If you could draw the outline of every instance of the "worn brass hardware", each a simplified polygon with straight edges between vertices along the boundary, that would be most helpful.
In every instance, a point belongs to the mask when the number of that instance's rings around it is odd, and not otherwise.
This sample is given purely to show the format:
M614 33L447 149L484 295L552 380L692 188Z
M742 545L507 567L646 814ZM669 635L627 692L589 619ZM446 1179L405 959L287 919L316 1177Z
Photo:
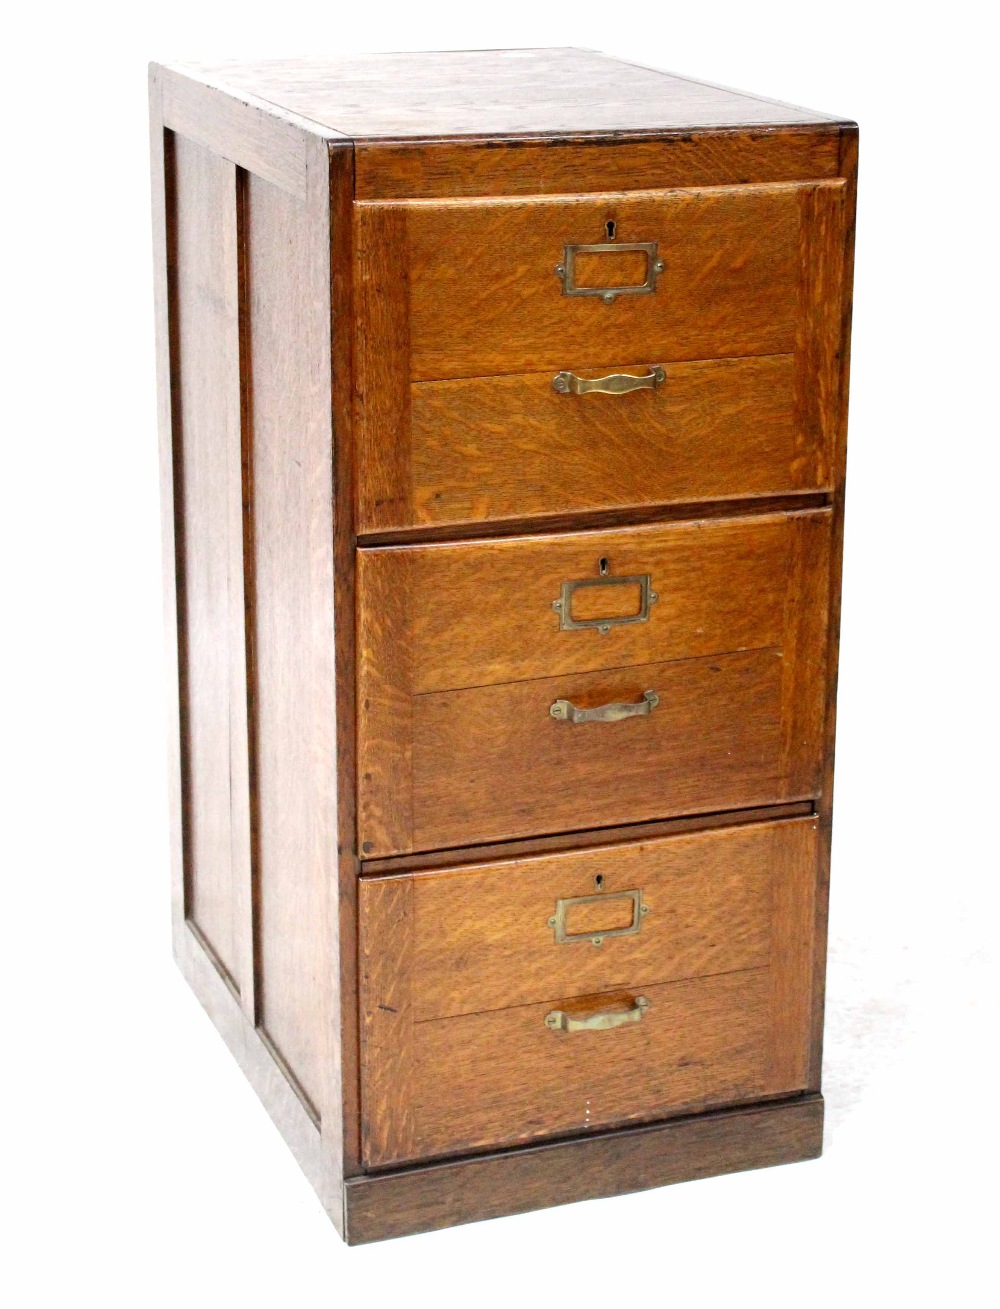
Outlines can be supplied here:
M545 1025L551 1029L564 1032L607 1030L629 1023L639 1022L649 1007L649 1000L643 996L637 996L632 1006L627 1009L593 1014L581 1017L574 1017L561 1010L550 1011L545 1018Z
M623 394L639 390L654 390L665 381L666 373L662 365L650 367L649 373L643 375L613 374L598 379L584 379L569 371L561 371L553 379L553 389L561 394L583 395L588 393L613 394Z
M642 919L650 910L643 902L641 889L568 898L557 900L555 914L548 919L548 926L553 929L555 944L588 942L595 946L601 946L606 938L639 933ZM626 927L606 930L596 933L571 933L566 931L566 918L568 910L576 906L599 903L603 904L622 899L632 900L632 922Z
M560 597L552 602L552 608L560 614L560 630L596 629L602 634L608 634L610 627L648 621L651 604L656 602L659 597L651 588L651 574L616 577L603 576L562 582ZM618 586L623 585L638 585L640 589L640 608L637 615L576 620L572 616L572 598L575 591L584 588L596 586Z
M659 703L659 697L655 692L647 690L644 694L643 700L637 703L612 703L589 709L582 709L565 700L557 700L549 707L552 718L576 724L594 722L615 722L629 717L648 716Z
M664 271L665 264L658 256L658 242L632 243L621 243L615 242L589 245L565 245L563 262L555 266L555 273L562 279L562 294L570 296L598 296L606 303L612 303L618 295L655 293L658 275ZM575 259L579 254L594 255L624 252L640 252L646 255L646 277L642 283L610 287L597 287L579 286L576 281Z

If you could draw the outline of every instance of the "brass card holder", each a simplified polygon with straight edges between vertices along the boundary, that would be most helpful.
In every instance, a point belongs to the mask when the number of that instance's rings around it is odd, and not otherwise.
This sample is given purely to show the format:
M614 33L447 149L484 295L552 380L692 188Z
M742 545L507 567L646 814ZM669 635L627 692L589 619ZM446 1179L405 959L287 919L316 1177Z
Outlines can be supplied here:
M658 242L637 243L567 244L564 248L563 261L555 267L555 272L562 282L562 294L569 296L595 296L610 304L620 295L655 294L658 275L665 270L664 262L658 257ZM607 287L579 285L577 281L576 259L580 255L598 255L627 253L631 252L643 253L646 257L646 277L641 283Z
M651 574L625 576L603 576L562 582L560 597L552 602L552 608L560 614L559 630L573 630L596 629L603 635L608 633L612 627L648 621L651 605L657 601L659 595L651 589ZM572 600L575 592L588 587L603 586L608 587L626 585L638 586L640 590L640 608L636 615L587 619L573 619L572 614Z
M548 926L553 929L555 944L587 942L599 947L608 938L635 934L640 931L642 919L649 911L648 906L644 905L641 888L627 891L558 899L556 905L556 913L548 919ZM630 900L632 904L632 919L627 927L590 932L574 933L567 931L566 921L568 912L573 908L593 904L606 904L618 900Z

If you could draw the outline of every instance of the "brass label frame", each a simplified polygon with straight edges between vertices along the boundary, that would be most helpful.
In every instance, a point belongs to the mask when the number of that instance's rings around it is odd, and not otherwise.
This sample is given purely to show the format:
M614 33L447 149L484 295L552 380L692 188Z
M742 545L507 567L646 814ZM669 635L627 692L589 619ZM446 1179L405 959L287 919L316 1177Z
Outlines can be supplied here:
M642 888L610 892L558 899L555 914L547 920L547 925L553 929L555 944L588 943L600 947L606 939L636 934L640 931L643 917L649 913L649 907L643 903ZM566 931L566 915L571 907L622 899L632 900L632 922L628 927L607 930L599 932L571 933Z
M555 272L562 282L562 294L568 296L581 296L600 297L603 302L610 304L620 295L655 294L659 274L665 270L665 264L658 256L658 241L633 243L568 244L564 246L563 261L555 267ZM645 253L647 260L646 278L642 283L609 287L590 287L577 285L575 260L578 255L604 254L613 253Z
M559 630L577 630L596 629L605 636L612 627L649 621L651 605L659 599L658 594L651 588L651 574L590 578L566 581L561 584L560 596L552 602L552 608L560 614ZM640 609L637 615L577 620L572 617L572 597L577 590L589 587L638 585L640 589Z

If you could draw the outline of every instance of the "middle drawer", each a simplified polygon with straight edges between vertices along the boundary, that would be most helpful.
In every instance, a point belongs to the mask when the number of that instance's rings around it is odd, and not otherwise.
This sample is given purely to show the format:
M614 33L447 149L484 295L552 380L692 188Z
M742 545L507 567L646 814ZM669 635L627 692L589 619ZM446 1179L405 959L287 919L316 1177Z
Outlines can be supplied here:
M818 794L823 720L830 515L829 509L752 517L490 541L376 548L358 551L358 750L359 842L363 859L796 800Z

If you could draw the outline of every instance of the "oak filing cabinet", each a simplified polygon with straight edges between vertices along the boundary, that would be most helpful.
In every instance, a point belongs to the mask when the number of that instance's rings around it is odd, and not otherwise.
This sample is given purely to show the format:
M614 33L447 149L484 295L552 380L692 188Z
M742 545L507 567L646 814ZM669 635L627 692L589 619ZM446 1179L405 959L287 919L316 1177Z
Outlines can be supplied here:
M174 944L182 968L348 1241L360 1242L594 1196L817 1156L822 1146L820 1075L857 137L854 124L572 49L359 57L150 70L167 607L173 682Z

